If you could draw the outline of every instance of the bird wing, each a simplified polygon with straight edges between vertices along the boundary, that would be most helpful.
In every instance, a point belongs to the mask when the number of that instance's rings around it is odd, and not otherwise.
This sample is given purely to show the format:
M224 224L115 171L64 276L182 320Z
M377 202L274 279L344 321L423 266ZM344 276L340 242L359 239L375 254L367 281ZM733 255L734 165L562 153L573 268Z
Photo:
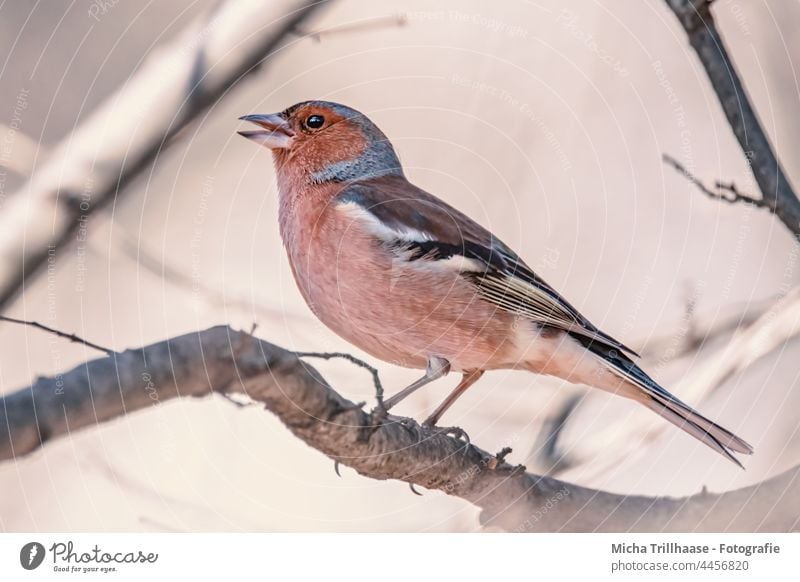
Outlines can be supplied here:
M483 299L502 309L528 318L538 323L559 329L611 348L639 356L635 352L596 327L540 277L512 250L490 232L465 215L434 196L418 188L399 176L385 176L351 184L336 196L334 201L338 209L363 222L370 232L401 259L427 267L433 266L455 270L472 284Z

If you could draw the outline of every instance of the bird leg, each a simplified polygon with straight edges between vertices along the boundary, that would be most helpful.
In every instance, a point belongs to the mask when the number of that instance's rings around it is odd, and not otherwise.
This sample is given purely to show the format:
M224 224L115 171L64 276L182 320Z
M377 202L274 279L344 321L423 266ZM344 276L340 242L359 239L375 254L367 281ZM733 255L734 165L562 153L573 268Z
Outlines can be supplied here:
M428 360L425 375L387 400L379 399L377 407L371 412L371 430L370 435L376 431L381 425L388 414L388 410L420 388L446 375L450 370L450 363L445 359L435 356L430 356ZM406 424L401 421L401 425L412 433L413 431Z
M404 399L420 388L448 374L450 370L450 363L445 359L435 356L430 356L428 360L425 374L419 379L393 396L383 402L384 411L387 411Z
M484 374L484 370L473 370L469 371L465 371L459 384L424 422L422 426L435 427L440 418L465 391L472 385Z

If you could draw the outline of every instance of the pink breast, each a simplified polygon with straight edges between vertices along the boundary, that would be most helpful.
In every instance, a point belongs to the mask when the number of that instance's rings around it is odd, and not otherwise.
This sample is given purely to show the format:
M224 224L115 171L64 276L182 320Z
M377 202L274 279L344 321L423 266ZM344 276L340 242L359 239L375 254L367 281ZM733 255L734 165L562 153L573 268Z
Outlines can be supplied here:
M317 317L340 336L377 358L403 366L424 368L430 354L448 359L455 370L465 369L505 367L513 346L509 343L512 337L513 317L480 299L468 282L455 271L427 268L408 263L386 248L355 222L330 209L322 213L311 228L304 227L297 218L298 212L285 218L284 237L293 271L300 291Z

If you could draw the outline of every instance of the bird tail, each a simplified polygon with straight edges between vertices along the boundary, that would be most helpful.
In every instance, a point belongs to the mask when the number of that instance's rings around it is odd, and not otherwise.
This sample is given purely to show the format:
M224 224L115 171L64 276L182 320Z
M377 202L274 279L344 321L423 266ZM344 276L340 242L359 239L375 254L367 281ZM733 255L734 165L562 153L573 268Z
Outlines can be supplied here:
M708 419L681 402L676 403L662 401L652 397L649 401L643 402L646 406L676 426L743 468L741 463L732 453L753 454L753 448L745 441L723 427Z
M596 343L585 345L612 372L625 380L636 389L634 398L673 424L742 468L744 467L732 453L753 454L753 447L733 433L702 415L662 387L625 355Z

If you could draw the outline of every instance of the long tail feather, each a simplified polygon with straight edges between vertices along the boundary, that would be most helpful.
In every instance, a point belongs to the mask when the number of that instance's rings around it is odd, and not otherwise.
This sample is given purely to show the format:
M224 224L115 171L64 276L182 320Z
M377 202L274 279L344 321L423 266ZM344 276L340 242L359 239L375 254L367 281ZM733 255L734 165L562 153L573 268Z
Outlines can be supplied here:
M753 454L753 447L739 437L699 413L659 385L626 356L599 344L581 342L613 372L624 379L640 391L642 397L636 399L661 416L741 467L741 462L731 453Z
M656 400L651 400L645 403L646 406L679 428L700 441L718 453L724 456L742 468L741 462L732 454L728 448L709 432L705 430L675 410L668 407Z
M681 401L676 399L669 400L663 399L659 403L666 407L683 419L707 433L724 446L742 454L752 454L753 450L752 446L728 430L705 417Z

